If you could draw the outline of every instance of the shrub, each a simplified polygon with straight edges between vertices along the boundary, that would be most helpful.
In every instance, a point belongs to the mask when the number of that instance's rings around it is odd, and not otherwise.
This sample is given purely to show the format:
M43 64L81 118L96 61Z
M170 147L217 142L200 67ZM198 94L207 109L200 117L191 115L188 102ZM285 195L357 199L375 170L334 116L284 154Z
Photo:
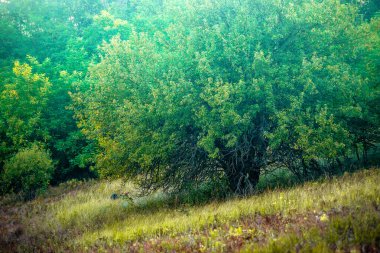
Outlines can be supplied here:
M300 180L293 174L288 170L284 168L279 168L272 171L268 171L268 172L262 174L258 183L255 188L256 192L261 192L269 189L284 188L292 187L292 186L298 184L296 183L300 183Z
M180 202L185 204L196 205L203 204L212 201L223 199L228 196L229 192L228 185L225 178L211 178L211 179L198 185L188 184L183 190L179 196Z
M22 193L25 199L29 199L34 198L36 194L45 191L51 179L54 168L54 165L49 153L37 145L34 145L28 148L22 149L7 161L4 166L4 170L2 179L6 192Z

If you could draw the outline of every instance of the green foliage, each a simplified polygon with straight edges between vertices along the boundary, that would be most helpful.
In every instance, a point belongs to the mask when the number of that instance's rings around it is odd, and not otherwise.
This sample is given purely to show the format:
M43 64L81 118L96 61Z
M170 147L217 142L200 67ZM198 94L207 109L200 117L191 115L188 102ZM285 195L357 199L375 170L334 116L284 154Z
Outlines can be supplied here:
M114 16L106 10L102 10L101 12L93 17L93 23L85 29L83 34L85 39L83 43L85 47L90 54L97 52L98 46L105 42L109 42L112 37L116 35L120 35L124 39L128 39L132 29L131 25L125 20L119 19Z
M51 61L47 60L40 64L34 57L28 57L27 63L15 62L12 72L4 75L0 92L0 134L1 138L0 155L0 169L5 160L12 154L36 141L45 144L47 148L51 151L53 159L58 160L57 169L54 174L54 181L57 182L74 176L81 177L91 176L87 169L91 162L87 162L90 158L91 151L88 143L78 129L73 118L73 112L66 108L71 102L68 91L73 89L72 83L78 80L79 74L70 75L66 72L62 72L59 76L53 76L54 70ZM49 78L42 71L46 71L53 78ZM87 154L85 159L83 154Z
M261 192L272 189L277 189L288 188L296 185L300 183L302 183L302 181L300 182L298 178L295 177L295 175L285 168L280 168L272 171L264 172L265 173L261 176L259 181L255 189L257 192Z
M37 194L46 191L53 174L54 168L54 164L49 153L36 144L34 144L29 148L22 149L7 161L4 166L4 172L2 176L2 182L4 185L5 191L17 193L22 192L23 196L27 199L33 198Z
M51 92L51 84L48 78L43 74L33 73L32 66L27 63L22 64L17 61L14 64L12 77L3 84L3 88L1 92L0 111L1 119L0 132L9 139L9 145L16 149L25 146L28 142L39 141L45 141L50 138L49 132L47 130L48 127L44 113L46 114L48 98Z
M137 179L146 187L180 188L190 182L207 181L210 176L222 170L232 190L242 193L252 190L263 168L270 164L285 166L300 177L324 174L327 169L341 164L341 158L350 155L357 145L361 145L365 154L371 145L378 141L378 107L372 107L379 98L377 69L378 39L378 19L362 20L356 6L335 1L282 1L263 0L259 1L236 1L188 2L169 1L152 11L147 3L141 2L135 10L152 14L142 20L135 14L129 23L132 32L124 39L120 34L101 47L101 61L89 68L89 76L80 92L73 96L77 107L76 114L84 134L98 143L100 148L96 166L102 176L127 175ZM112 16L102 12L102 22L111 22L107 27L112 30Z
M1 31L0 38L1 48L0 54L1 58L10 58L13 60L27 55L32 55L36 57L40 60L47 58L51 58L55 62L61 62L65 55L64 54L67 42L74 37L80 36L83 29L91 23L91 18L103 8L101 1L77 0L50 1L38 0L11 0L0 2L0 9Z
M251 193L267 166L286 167L300 179L311 178L342 169L354 154L359 162L368 163L368 153L379 141L379 111L380 32L379 6L375 0L357 1L277 0L185 1L55 0L9 0L0 2L0 173L6 159L12 154L36 141L43 143L58 163L51 182L56 183L69 179L96 176L111 177L128 176L134 179L147 190L162 188L167 191L182 190L190 185L201 185L210 181L214 175L222 174L231 190L240 193Z
M107 7L111 1L83 1L74 0L54 1L11 0L0 2L0 41L1 71L0 92L2 96L0 103L0 173L4 162L11 154L35 141L42 142L51 152L53 159L58 161L57 168L54 174L53 183L57 183L73 177L83 178L95 175L88 170L92 164L91 157L94 152L93 142L87 141L78 129L72 113L68 108L71 103L69 92L73 92L78 81L85 76L89 64L95 52L91 50L101 44L103 39L108 40L104 34L96 42L90 38L98 34L99 30L93 29L91 33L86 32L93 24L94 16ZM22 66L19 68L30 68L31 74L40 76L40 80L31 80L14 73L9 69L13 61ZM43 78L50 84L46 94L27 94L39 85ZM19 92L23 89L29 91L19 94L19 101L5 94L11 89ZM34 98L34 104L27 102L29 98ZM18 62L27 62L28 67L24 64ZM31 55L36 58L29 57L25 55Z
M216 201L224 199L229 195L228 182L224 179L215 178L205 182L203 182L199 185L195 186L194 185L184 186L184 190L178 195L175 195L174 200L178 202L177 204L184 204L195 205L204 204L212 201Z

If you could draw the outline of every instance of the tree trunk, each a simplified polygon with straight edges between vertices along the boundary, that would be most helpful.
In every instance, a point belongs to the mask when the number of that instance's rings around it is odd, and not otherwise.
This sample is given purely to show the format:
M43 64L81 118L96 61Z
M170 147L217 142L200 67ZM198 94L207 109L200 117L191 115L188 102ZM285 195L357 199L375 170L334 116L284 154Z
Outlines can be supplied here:
M257 124L245 134L241 136L239 142L231 150L231 147L227 147L222 140L216 141L216 147L218 147L220 151L220 158L218 162L223 169L227 177L230 189L234 192L240 194L248 194L252 192L256 186L259 180L261 170L267 165L267 154L268 142L264 136L264 130L266 126L266 122L265 115L258 115L256 120Z
M369 147L367 146L369 146L364 140L363 142L363 162L364 166L367 166L368 164L368 153Z
M260 168L256 167L251 167L248 169L235 169L233 172L232 170L227 168L225 170L229 185L229 188L235 193L242 195L250 193L253 191L259 180L260 174Z

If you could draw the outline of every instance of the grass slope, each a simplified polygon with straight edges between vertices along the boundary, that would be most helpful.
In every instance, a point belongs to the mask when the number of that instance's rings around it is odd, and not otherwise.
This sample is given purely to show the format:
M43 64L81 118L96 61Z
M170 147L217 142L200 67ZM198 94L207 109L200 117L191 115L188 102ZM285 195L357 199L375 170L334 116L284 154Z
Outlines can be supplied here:
M235 251L246 252L332 252L380 252L380 169L370 169L336 178L307 183L293 188L272 190L247 198L212 203L202 206L170 206L164 195L158 194L149 197L136 199L134 206L123 200L110 200L111 193L134 189L132 185L124 185L121 181L105 182L70 183L51 190L46 196L27 203L6 203L6 199L2 200L0 227L0 248L6 252L16 251L23 252L39 251L46 252L108 252L231 252Z

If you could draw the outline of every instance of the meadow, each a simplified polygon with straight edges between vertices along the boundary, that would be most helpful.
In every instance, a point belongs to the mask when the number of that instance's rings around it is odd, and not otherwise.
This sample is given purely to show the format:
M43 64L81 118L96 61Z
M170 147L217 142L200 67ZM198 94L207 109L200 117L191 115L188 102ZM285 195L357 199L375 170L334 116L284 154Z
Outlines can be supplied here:
M380 60L380 0L71 0L0 0L0 252L310 252L380 252Z
M337 177L327 178L288 187L264 188L269 185L268 178L263 177L259 185L261 192L245 198L231 197L225 200L199 205L193 205L177 202L163 193L157 193L139 198L133 185L120 180L108 181L70 181L48 190L48 192L32 201L22 202L9 195L1 199L0 247L2 252L380 252L380 171L377 167ZM129 191L134 198L134 203L121 199L110 200L111 193Z

